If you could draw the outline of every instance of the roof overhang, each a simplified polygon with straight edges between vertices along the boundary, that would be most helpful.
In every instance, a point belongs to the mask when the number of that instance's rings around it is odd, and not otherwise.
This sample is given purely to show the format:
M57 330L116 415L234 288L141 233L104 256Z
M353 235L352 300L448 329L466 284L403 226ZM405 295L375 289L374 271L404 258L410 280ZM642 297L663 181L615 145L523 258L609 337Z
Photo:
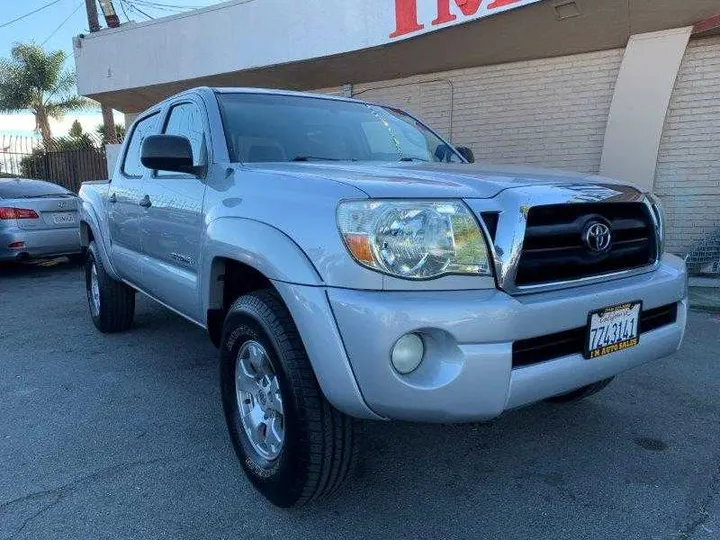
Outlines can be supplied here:
M629 35L692 25L718 14L718 0L492 0L388 0L381 3L363 0L291 2L287 0L237 0L191 13L103 31L76 40L75 52L79 92L125 112L138 112L169 95L194 86L256 86L308 89L382 80L467 67L579 53L626 46Z

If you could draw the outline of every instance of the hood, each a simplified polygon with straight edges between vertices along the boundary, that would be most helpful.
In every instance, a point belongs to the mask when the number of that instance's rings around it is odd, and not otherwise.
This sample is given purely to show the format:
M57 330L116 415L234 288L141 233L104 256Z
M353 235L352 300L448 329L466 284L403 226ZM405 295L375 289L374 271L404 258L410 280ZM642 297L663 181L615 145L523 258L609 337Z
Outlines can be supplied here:
M617 182L601 177L570 172L521 166L513 166L478 164L418 163L405 162L391 163L370 162L351 163L304 162L300 163L260 163L247 165L250 170L303 177L331 180L355 187L372 197L385 198L492 198L502 191L510 188L537 185L610 184L621 185Z

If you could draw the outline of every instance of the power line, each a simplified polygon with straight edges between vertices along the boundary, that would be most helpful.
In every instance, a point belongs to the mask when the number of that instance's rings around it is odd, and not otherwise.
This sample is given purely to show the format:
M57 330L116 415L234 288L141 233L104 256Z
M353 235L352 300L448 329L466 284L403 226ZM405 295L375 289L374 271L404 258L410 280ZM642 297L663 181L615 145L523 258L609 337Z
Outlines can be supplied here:
M151 0L118 0L121 9L127 20L130 21L128 10L139 14L150 20L155 19L151 14L153 11L162 13L175 14L197 9L200 9L204 6L191 6L187 5L183 6L175 4L168 4Z
M127 13L124 1L123 0L119 0L120 5L121 9L127 20L127 22L130 22L130 19Z
M149 0L131 0L138 4L159 9L187 10L199 9L203 6L185 5L169 4L161 2L157 2Z
M62 0L54 0L32 11L14 19L2 24L0 24L0 28L3 28L30 16L55 4Z
M197 9L201 9L202 6L190 5L181 6L176 4L170 4L148 0L122 0L121 6L125 6L137 13L141 13L148 18L152 18L151 14L157 14L157 16L175 15L185 13Z
M47 38L42 42L41 47L45 45L73 16L82 6L84 2L81 2L70 14L67 18L63 20Z
M128 4L131 9L132 10L138 12L144 16L149 20L151 20L155 18L149 15L132 3L128 1Z

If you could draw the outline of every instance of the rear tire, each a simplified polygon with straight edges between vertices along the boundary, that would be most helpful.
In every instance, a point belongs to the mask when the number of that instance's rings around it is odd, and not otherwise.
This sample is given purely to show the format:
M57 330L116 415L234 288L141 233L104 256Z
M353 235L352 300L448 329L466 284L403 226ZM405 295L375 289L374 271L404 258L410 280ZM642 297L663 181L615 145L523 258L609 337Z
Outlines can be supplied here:
M585 386L567 393L551 397L545 400L554 403L566 403L581 400L591 396L599 392L609 385L614 379L613 377L599 381L590 385Z
M135 291L127 285L112 278L104 268L101 259L97 254L96 242L91 242L88 249L85 270L86 290L91 317L96 328L103 333L113 333L125 331L131 327L133 321L135 308Z
M221 389L224 412L233 447L247 477L258 491L272 503L280 507L301 506L333 492L346 480L355 462L354 425L353 419L334 409L323 396L297 330L287 309L275 291L264 290L241 297L231 307L226 317L221 344ZM280 396L279 404L275 404L275 397L262 397L262 388L279 387L274 396ZM259 390L253 388L253 377L260 381L265 379L267 373L272 384L259 385ZM269 432L273 432L272 441L277 444L277 432L282 434L281 443L271 446ZM253 366L257 363L266 367L257 369ZM259 420L260 429L252 431Z

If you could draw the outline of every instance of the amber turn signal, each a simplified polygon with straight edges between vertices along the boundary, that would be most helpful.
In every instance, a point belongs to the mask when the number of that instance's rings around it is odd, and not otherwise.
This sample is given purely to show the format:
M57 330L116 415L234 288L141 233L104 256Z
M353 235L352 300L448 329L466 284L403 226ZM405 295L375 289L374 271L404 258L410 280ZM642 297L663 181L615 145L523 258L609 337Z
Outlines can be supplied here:
M368 236L364 234L355 234L349 233L344 235L345 242L349 250L356 259L361 262L372 263L374 260Z

